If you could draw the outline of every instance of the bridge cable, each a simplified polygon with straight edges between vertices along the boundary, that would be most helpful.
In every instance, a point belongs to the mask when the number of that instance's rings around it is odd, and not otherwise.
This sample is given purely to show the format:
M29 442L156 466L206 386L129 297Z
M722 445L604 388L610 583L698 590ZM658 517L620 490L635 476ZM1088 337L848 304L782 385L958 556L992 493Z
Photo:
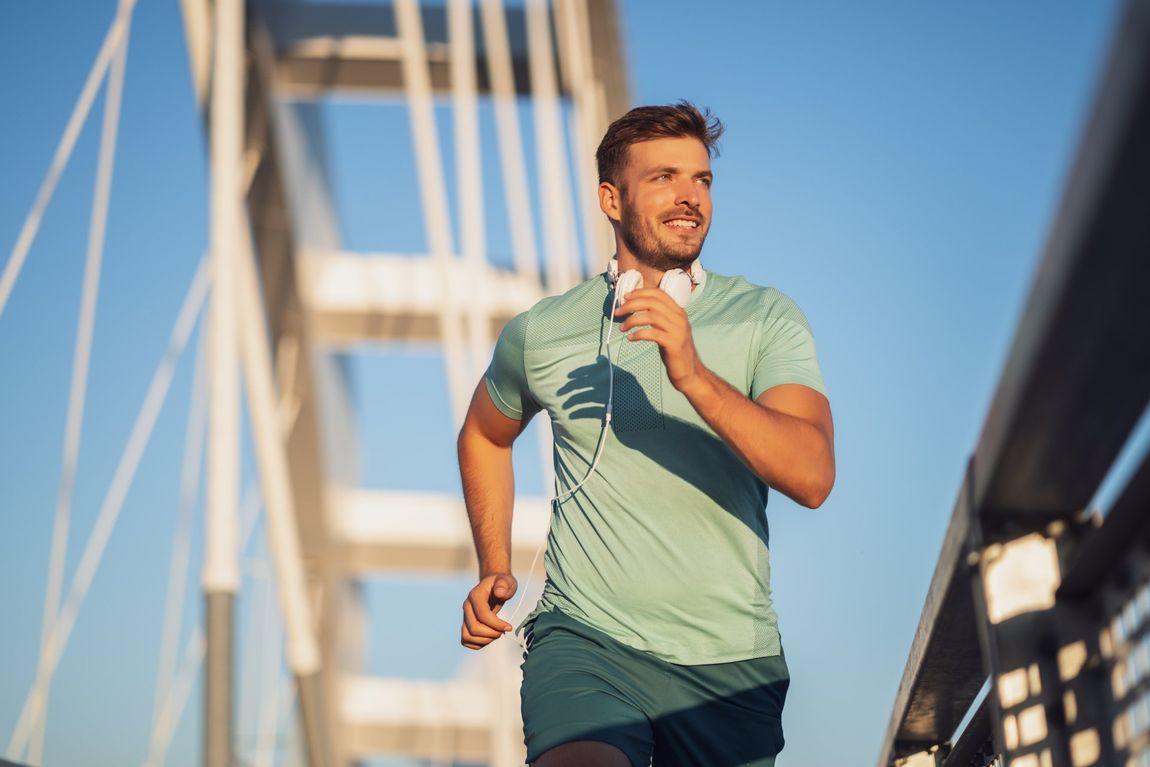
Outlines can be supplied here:
M162 764L162 756L158 749L158 725L177 673L179 637L187 587L191 542L201 472L207 420L206 407L206 387L204 367L205 335L200 335L193 375L192 391L186 430L180 490L180 504L177 516L170 562L159 660L154 697L151 737L146 765Z
M156 369L135 422L73 578L67 597L39 663L35 681L27 696L7 751L7 759L18 760L28 745L31 733L43 711L45 690L57 667L103 554L169 389L177 365L205 301L209 282L209 270L207 261L201 261L183 302L164 355Z
M130 25L126 24L108 78L97 173L89 232L88 247L74 352L73 365L62 458L43 613L40 653L43 657L59 608L61 586L67 554L67 545L83 419L107 222L128 47L130 38ZM34 764L42 763L46 717L41 716L34 731L29 748L28 761ZM44 706L47 707L48 689L44 689Z
M124 0L106 35L58 145L51 164L33 205L18 236L16 244L0 277L0 317L2 315L7 301L37 233L44 212L50 202L60 177L69 160L74 147L111 60L127 30L128 20L137 0Z

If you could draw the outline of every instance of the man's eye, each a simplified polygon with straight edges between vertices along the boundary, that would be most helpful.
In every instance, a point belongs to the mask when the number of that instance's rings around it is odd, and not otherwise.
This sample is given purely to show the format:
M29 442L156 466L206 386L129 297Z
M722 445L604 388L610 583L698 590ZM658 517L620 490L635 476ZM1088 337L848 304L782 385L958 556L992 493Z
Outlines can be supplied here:
M670 179L670 175L664 173L664 174L657 175L656 180L666 180Z
M699 178L698 181L699 183L708 188L712 187L713 179L707 178Z

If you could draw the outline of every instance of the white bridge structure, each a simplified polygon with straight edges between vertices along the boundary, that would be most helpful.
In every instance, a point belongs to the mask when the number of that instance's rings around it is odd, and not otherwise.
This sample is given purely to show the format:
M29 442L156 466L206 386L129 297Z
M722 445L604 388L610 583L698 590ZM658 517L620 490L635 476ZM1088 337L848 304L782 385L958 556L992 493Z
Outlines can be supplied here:
M299 762L318 767L400 756L425 763L522 764L524 757L518 707L518 646L496 642L451 682L375 678L365 675L366 576L475 573L475 561L461 497L362 487L356 435L390 424L364 422L354 405L349 357L386 348L432 345L442 351L449 408L457 428L503 323L544 295L561 291L600 268L610 253L610 233L594 205L594 149L609 121L627 109L628 95L614 0L529 0L506 8L502 0L449 0L421 5L415 0L347 4L269 0L181 0L190 66L210 155L210 252L197 274L72 580L65 584L68 530L124 72L135 0L121 0L34 205L0 276L0 322L58 180L101 87L106 88L100 155L36 678L7 746L6 759L40 765L51 682L184 348L202 312L206 330L187 442L184 497L172 568L148 764L161 764L203 658L205 766L253 763L236 748L237 611L252 603L238 598L242 549L261 509L303 745ZM410 130L386 141L399 159L414 158L428 253L348 252L343 241L327 156L324 101L345 98L407 108ZM201 481L204 488L204 624L187 642L178 637L179 594L187 578L191 510ZM489 253L480 106L494 114L495 145L512 247L504 266ZM550 523L547 498L517 498L513 543L514 569L525 575ZM258 491L241 501L239 466L243 434L250 434L258 465Z

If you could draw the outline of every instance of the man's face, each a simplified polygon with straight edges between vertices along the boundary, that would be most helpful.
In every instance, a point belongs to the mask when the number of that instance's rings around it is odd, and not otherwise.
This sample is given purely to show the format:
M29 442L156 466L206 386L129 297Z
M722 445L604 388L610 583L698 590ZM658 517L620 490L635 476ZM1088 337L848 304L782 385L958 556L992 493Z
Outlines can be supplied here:
M619 231L625 245L641 263L662 271L686 267L698 257L709 229L712 213L710 156L705 146L694 137L654 139L633 144L628 148L628 162L619 186Z

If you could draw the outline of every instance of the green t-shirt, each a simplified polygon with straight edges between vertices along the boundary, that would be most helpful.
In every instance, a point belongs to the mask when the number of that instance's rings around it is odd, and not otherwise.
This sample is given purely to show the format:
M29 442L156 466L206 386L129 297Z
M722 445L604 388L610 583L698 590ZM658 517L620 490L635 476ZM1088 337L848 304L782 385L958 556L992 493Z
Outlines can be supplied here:
M654 342L629 342L619 334L617 323L610 341L615 371L612 429L596 471L575 494L554 505L545 560L547 579L537 611L557 609L632 647L677 664L719 663L779 654L780 640L770 589L769 531L765 514L768 487L749 470L670 383ZM557 495L561 495L585 477L599 439L608 393L608 367L603 357L611 292L602 274L539 304L513 319L503 330L485 378L487 390L499 411L518 420L544 409L552 420ZM751 399L778 384L798 383L824 393L812 335L798 306L779 291L709 272L704 283L693 292L686 308L701 362Z

